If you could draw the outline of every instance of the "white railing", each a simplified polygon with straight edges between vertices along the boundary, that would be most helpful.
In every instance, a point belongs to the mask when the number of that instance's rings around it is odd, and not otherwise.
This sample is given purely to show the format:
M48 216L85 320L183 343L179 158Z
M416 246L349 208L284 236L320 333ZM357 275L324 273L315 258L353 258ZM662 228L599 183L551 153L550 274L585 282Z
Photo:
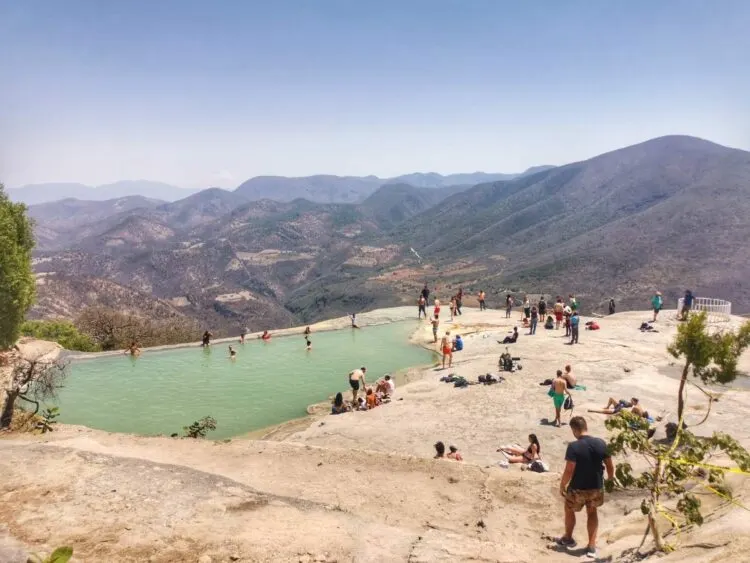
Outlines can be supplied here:
M729 321L731 313L731 302L719 299L702 297L694 297L691 311L706 311L709 322ZM678 315L682 310L684 302L684 298L678 299Z

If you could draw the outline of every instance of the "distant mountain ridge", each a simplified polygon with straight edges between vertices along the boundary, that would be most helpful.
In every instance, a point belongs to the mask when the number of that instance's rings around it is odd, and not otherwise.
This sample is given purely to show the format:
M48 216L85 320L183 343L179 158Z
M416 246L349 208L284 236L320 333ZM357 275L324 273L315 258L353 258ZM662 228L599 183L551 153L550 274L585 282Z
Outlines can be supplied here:
M385 179L374 176L357 177L352 176L319 175L303 177L260 176L252 178L241 184L235 191L252 201L267 199L286 202L302 198L313 202L330 203L358 203L362 202L384 185L406 184L418 188L443 188L461 185L467 187L488 182L510 180L531 173L551 168L551 166L537 166L519 174L491 173L480 172L443 175L434 172L422 173L413 173Z
M8 189L7 193L11 199L31 205L46 203L67 199L75 199L87 201L104 201L133 196L139 196L166 201L177 201L199 190L181 188L164 183L145 180L136 180L134 181L122 181L93 187L78 183L48 183L27 185L19 188Z
M257 201L265 199L287 202L300 198L323 203L361 203L381 186L387 184L407 184L420 188L441 188L459 185L469 186L492 181L509 180L550 166L532 167L522 174L485 173L481 172L452 174L444 176L436 173L414 173L388 179L371 176L360 177L352 176L318 175L303 177L260 176L249 179L234 190L220 190L227 193L234 192L240 201ZM139 180L117 182L94 187L78 183L50 183L29 185L7 190L11 199L33 205L68 199L88 201L103 201L133 196L139 196L171 202L175 202L206 190L186 189L159 182ZM215 193L221 188L207 188Z
M38 315L55 310L75 311L92 302L96 286L106 279L140 295L148 295L225 334L246 326L255 329L275 328L378 307L411 303L425 281L440 288L441 298L453 287L463 287L471 295L484 288L491 307L501 305L505 293L539 295L576 293L585 313L604 310L609 297L615 297L619 310L645 307L656 288L672 303L688 287L698 295L729 299L736 313L750 309L750 220L750 153L690 137L670 135L562 166L529 170L522 176L470 185L420 187L401 182L378 185L373 176L356 180L374 191L360 201L328 202L295 197L292 201L253 200L258 194L209 188L172 203L135 200L114 203L74 202L30 207L30 213L37 218L35 268L40 277ZM313 181L292 182L288 198L298 189L331 189L325 197L356 184L346 178L318 177ZM61 301L52 290L58 282L69 289ZM429 174L412 176L411 180L436 183L439 179ZM59 276L82 280L77 290ZM81 223L89 203L93 222Z

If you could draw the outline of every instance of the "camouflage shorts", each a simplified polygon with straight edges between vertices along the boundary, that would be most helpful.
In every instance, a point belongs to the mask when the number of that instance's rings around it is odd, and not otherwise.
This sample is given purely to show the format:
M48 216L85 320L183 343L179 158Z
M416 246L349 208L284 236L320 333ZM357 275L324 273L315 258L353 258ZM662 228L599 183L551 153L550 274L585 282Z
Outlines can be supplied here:
M603 491L599 489L592 489L590 490L568 490L565 496L565 502L566 508L575 512L579 512L585 505L587 509L592 508L597 508L603 505L604 499Z

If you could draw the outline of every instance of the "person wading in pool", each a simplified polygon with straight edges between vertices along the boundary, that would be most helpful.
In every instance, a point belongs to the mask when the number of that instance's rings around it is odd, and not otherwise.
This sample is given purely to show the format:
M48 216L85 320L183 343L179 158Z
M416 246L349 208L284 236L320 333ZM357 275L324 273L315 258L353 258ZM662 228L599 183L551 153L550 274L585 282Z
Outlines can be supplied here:
M206 330L203 335L202 338L202 347L206 347L210 346L210 340L213 335L210 331Z
M357 402L358 392L360 388L364 389L366 385L365 375L366 373L366 367L362 366L362 368L356 369L349 373L349 383L352 390L353 403L356 404Z

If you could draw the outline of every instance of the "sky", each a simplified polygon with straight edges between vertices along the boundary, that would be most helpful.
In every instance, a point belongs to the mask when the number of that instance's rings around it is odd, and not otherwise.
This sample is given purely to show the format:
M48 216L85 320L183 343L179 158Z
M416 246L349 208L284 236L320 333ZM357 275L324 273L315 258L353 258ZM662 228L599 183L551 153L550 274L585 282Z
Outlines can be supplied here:
M22 0L0 0L0 181L11 187L44 182L78 182L94 185L129 179L148 179L190 188L233 187L256 175L300 176L321 173L389 177L412 172L518 172L534 165L568 163L666 134L689 134L750 151L750 2L743 0L580 1L428 0Z

